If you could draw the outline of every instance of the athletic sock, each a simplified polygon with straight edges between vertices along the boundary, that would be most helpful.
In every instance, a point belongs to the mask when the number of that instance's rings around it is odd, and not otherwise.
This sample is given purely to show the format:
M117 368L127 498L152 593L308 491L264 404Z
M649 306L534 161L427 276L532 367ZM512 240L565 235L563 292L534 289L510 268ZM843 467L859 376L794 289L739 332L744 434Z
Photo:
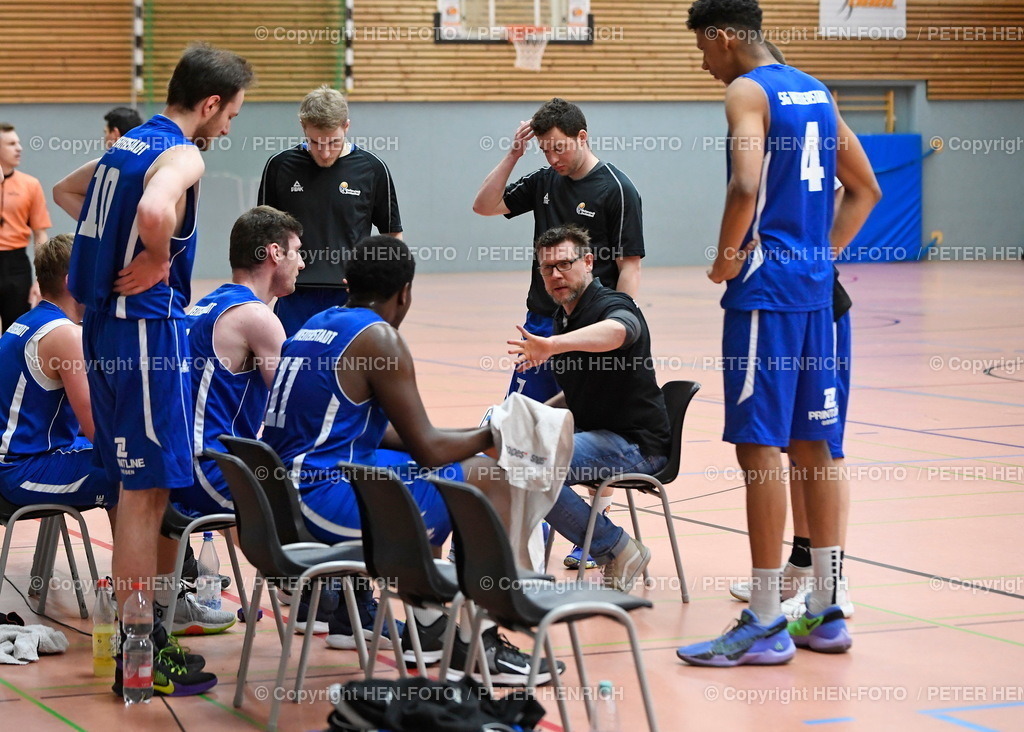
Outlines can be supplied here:
M418 625L423 626L428 626L432 625L444 614L441 610L434 608L421 608L417 607L413 609L413 614Z
M599 512L605 512L611 504L612 495L605 496L597 495L593 498L593 504L598 507Z
M751 580L750 610L756 615L762 624L767 625L781 615L781 604L780 591L783 568L770 569L752 568Z
M162 623L170 630L170 620L166 618L166 613L172 599L175 595L173 584L174 573L167 573L154 576L154 597L153 595L155 623Z
M798 567L804 568L811 567L812 563L810 551L810 538L794 535L792 548L788 563Z
M458 626L458 634L461 641L468 644L472 636L472 626L468 623L463 623ZM486 619L482 621L480 629L482 633L497 624L492 621Z
M843 553L839 545L829 547L811 548L814 581L811 592L808 598L807 607L808 611L813 614L819 614L830 606L836 603L836 596L839 579L841 575L841 566Z

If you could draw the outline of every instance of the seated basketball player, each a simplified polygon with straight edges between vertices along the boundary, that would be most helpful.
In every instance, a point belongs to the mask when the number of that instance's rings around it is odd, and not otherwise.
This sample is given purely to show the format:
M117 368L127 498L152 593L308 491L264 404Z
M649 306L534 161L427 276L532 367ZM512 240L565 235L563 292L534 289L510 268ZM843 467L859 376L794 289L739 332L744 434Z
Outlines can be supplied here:
M231 283L224 284L196 303L188 313L188 337L190 346L195 438L194 485L174 493L175 505L184 513L195 516L234 511L234 506L224 478L214 461L200 456L204 449L224 450L219 435L256 438L260 429L285 336L283 326L268 304L272 299L294 292L297 273L305 267L300 254L302 226L293 216L268 206L258 206L239 216L230 233L229 259L232 271Z
M366 238L353 249L347 265L349 296L344 307L334 307L311 317L285 345L266 413L264 437L292 470L300 490L304 518L311 532L323 541L332 543L360 538L360 522L354 493L335 467L342 460L363 464L396 464L391 450L407 451L418 466L404 462L398 469L421 510L437 554L451 530L449 515L439 493L419 472L419 467L437 469L443 477L471 482L487 494L501 514L508 516L510 488L492 458L477 455L494 444L489 426L463 430L439 429L431 424L417 388L412 357L398 329L410 307L414 262L407 245L390 235ZM530 658L508 643L493 625L482 633L493 681L512 685L526 681ZM440 611L416 608L415 612L423 650L428 661L439 661L445 622ZM335 648L355 648L344 608L332 618L328 646ZM461 629L451 668L464 666L469 639L468 629ZM374 611L365 595L360 602L365 629L372 628ZM538 684L551 680L550 667L542 660Z
M61 234L35 247L35 268L42 299L32 310L18 318L0 338L0 424L7 426L0 439L0 495L15 505L50 503L79 507L101 506L109 510L112 522L119 489L92 460L93 425L80 326L84 308L69 294L66 283L73 238L71 234Z

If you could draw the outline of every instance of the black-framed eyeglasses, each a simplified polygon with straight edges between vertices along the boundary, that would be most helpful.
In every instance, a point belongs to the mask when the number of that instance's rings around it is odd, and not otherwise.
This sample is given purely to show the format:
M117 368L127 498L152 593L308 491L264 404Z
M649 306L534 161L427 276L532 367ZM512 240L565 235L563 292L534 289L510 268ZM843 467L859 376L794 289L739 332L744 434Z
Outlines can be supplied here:
M561 272L566 272L570 270L575 262L579 261L582 257L578 256L571 260L565 260L549 265L539 265L538 269L541 275L547 277L552 275L555 269Z

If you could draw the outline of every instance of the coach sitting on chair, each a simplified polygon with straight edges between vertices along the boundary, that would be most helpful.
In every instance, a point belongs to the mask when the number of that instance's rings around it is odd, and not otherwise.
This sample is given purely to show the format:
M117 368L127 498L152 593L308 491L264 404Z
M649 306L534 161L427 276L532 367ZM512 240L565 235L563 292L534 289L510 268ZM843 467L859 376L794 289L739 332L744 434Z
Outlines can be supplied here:
M509 353L518 355L517 369L524 370L551 360L553 372L562 391L547 404L570 409L575 421L574 451L566 483L547 519L551 525L577 545L583 545L590 509L568 486L579 483L601 481L618 474L630 472L655 473L665 465L670 448L669 422L662 394L656 382L652 363L649 330L641 312L630 296L604 286L592 273L594 258L587 233L573 224L549 229L534 242L538 267L547 291L559 307L554 314L553 336L536 336L519 327L523 340L509 340ZM650 551L599 512L589 553L599 565L604 565L605 582L617 590L628 591L650 561Z

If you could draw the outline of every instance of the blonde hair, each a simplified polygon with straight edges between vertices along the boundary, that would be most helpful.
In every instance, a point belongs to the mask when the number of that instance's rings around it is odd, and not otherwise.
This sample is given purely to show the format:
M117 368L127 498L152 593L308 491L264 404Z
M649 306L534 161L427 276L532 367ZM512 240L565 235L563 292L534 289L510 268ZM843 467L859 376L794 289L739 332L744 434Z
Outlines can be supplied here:
M66 286L65 281L68 274L74 236L69 233L62 233L51 238L44 244L35 246L34 264L41 293L45 295L57 296L63 293Z
M300 105L299 118L303 126L309 126L326 130L333 130L346 124L349 118L348 105L343 94L327 85L323 85L307 94Z

